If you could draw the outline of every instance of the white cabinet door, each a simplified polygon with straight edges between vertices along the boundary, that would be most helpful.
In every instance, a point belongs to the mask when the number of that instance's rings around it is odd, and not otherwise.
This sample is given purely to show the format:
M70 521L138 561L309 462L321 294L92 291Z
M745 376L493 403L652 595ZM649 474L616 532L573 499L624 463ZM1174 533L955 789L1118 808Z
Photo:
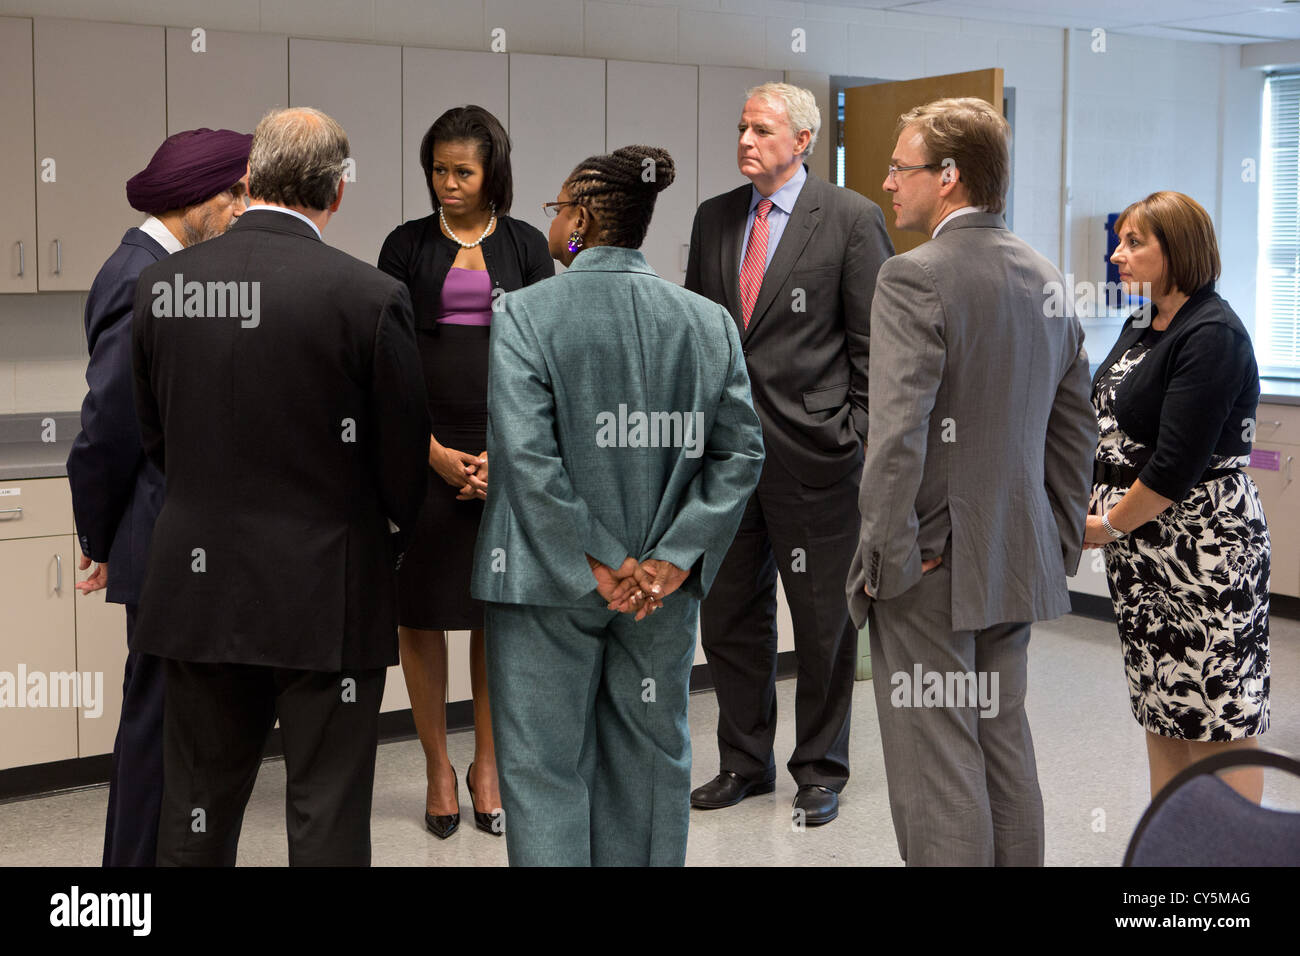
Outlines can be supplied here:
M167 28L167 134L198 128L229 129L250 134L267 110L288 106L288 39L280 35L206 31L198 38L190 28Z
M314 107L328 114L342 125L348 136L354 170L346 175L342 205L323 231L324 241L372 265L376 262L384 238L402 219L401 48L396 46L294 39L289 40L289 104Z
M738 170L737 160L738 125L748 89L767 81L782 81L782 72L742 68L700 66L699 73L698 128L699 142L698 198L701 202L748 182ZM830 127L824 121L823 132Z
M35 130L37 177L38 284L41 291L86 290L127 229L144 219L126 202L125 181L145 167L165 136L166 110L164 30L160 27L38 18L34 22Z
M78 755L78 718L82 680L77 675L74 605L76 539L66 535L0 540L0 601L4 622L0 635L0 769L70 759Z
M428 188L419 159L420 145L427 130L444 111L457 106L476 105L488 110L509 130L509 58L503 54L467 51L450 51L405 47L402 54L403 78L403 138L401 154L403 173L403 215L406 220L426 217L433 211Z
M541 210L541 203L554 200L563 182L577 164L588 157L605 153L605 61L597 59L510 53L510 109L513 150L514 204L512 215L534 225L545 234L550 227Z
M127 655L126 615L124 605L106 602L104 589L88 594L77 594L75 599L77 668L81 673L102 674L102 692L95 708L78 710L78 755L82 758L112 752L121 713L124 666ZM69 538L69 546L75 554L79 550L75 538ZM76 575L84 580L88 573Z
M3 224L0 228L0 292L37 292L36 239L35 153L33 120L32 22L26 19L0 18L0 130L0 208L3 212Z
M686 256L696 204L697 126L682 119L691 115L698 96L698 70L695 66L616 61L607 62L606 113L606 153L627 145L650 145L665 148L673 158L676 169L675 181L658 195L649 232L641 248L652 268L663 277L679 284L685 279Z

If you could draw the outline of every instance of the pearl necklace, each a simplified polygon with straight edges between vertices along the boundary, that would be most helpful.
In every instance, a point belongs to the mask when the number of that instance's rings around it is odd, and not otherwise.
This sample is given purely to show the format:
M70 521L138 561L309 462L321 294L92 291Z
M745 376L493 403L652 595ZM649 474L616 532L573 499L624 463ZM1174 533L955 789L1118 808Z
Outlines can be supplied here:
M480 245L492 230L496 221L495 212L495 204L491 204L492 213L488 223L481 235L474 242L465 242L456 235L446 220L443 208L439 206L439 216L442 227L449 236L462 247L468 249Z

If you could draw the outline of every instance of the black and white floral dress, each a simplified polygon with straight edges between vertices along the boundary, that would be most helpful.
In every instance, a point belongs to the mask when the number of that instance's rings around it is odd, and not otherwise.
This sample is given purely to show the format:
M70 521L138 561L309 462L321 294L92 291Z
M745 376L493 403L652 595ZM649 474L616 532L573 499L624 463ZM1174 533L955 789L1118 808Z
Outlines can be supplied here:
M1102 549L1123 651L1133 714L1147 730L1166 737L1202 741L1224 741L1262 734L1269 726L1269 576L1270 538L1256 486L1245 471L1196 484L1187 496L1151 521ZM1092 396L1099 423L1098 461L1133 467L1150 456L1147 448L1121 431L1113 413L1116 387L1149 352L1147 345L1138 342L1099 377ZM1095 484L1089 512L1097 515L1116 505L1128 489ZM1207 468L1238 468L1248 463L1249 456L1232 457L1212 455Z

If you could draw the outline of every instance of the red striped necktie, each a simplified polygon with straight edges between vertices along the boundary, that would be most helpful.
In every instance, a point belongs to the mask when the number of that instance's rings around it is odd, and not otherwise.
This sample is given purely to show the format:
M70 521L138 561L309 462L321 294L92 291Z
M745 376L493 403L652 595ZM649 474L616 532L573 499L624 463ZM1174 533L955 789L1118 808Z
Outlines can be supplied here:
M739 279L742 309L743 325L747 329L760 289L765 269L769 230L767 217L773 206L773 201L764 198L758 205L741 269Z

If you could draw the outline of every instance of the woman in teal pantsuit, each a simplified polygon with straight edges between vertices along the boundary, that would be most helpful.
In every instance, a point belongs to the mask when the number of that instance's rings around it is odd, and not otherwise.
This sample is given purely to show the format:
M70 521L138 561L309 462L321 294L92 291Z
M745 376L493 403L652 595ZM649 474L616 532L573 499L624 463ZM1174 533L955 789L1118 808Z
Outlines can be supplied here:
M699 608L733 537L761 469L764 450L737 329L726 309L657 276L637 250L647 232L656 194L674 179L673 162L661 148L632 146L579 163L548 208L551 255L570 268L563 274L501 297L490 343L487 446L494 473L476 548L472 594L486 603L487 667L511 865L680 865L684 862L689 811L690 755L687 698Z

